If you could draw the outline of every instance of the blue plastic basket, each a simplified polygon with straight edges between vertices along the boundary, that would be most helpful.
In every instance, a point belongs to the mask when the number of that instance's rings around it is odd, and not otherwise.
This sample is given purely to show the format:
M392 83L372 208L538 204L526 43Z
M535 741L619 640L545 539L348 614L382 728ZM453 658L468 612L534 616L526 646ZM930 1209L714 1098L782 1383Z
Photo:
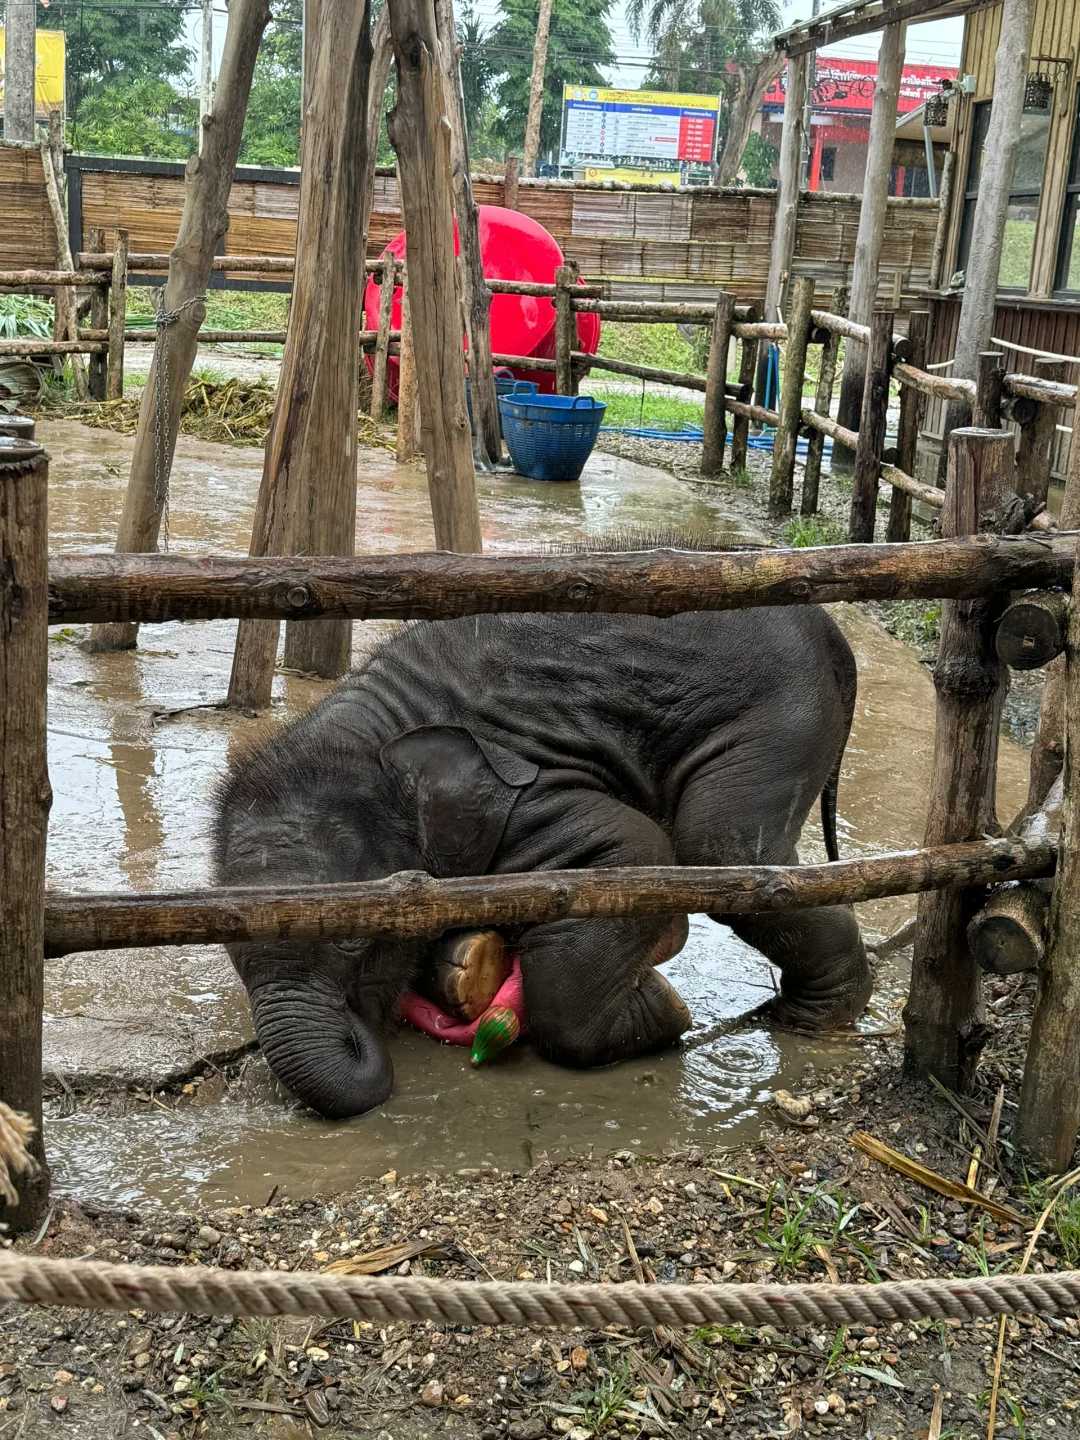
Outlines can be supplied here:
M499 402L503 431L515 470L525 477L543 481L574 482L578 480L596 440L607 405L592 398L536 394L523 399L513 396L502 397Z
M532 395L537 393L538 387L536 382L516 379L509 370L495 370L495 386L497 400L510 395ZM473 413L471 401L471 380L466 376L466 402L470 426L473 422ZM500 434L501 432L501 412L500 414Z

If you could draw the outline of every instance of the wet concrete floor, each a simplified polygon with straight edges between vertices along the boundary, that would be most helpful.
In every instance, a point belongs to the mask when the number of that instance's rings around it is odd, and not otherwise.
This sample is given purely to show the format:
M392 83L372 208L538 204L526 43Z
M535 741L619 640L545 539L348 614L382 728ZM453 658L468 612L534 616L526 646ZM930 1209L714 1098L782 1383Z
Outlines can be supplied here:
M776 1088L796 1086L808 1061L827 1066L859 1058L858 1040L814 1042L732 1022L773 992L769 965L725 929L695 916L689 943L666 971L689 1003L696 1025L683 1050L585 1075L555 1069L520 1044L492 1068L472 1072L465 1053L404 1030L395 1041L396 1095L379 1112L345 1124L325 1124L282 1100L257 1055L229 1086L213 1073L176 1107L138 1098L118 1112L69 1097L57 1106L49 1128L50 1159L60 1188L97 1199L127 1203L261 1203L274 1186L292 1197L343 1187L356 1175L439 1167L521 1166L535 1154L593 1146L653 1151L681 1141L751 1138L763 1106ZM209 796L234 746L316 701L326 687L294 676L276 677L272 718L254 722L210 709L227 690L235 622L145 627L136 653L89 657L79 647L82 631L53 631L50 649L50 767L54 796L49 845L49 884L63 890L161 890L207 884ZM70 956L47 963L46 1064L76 1096L98 1085L142 1095L244 1052L252 1040L246 1002L223 949L190 947ZM865 855L921 843L931 756L933 699L929 677L908 650L855 607L835 607L859 660L860 698L840 791L840 844L845 855ZM488 476L479 485L486 549L506 552L628 529L676 529L730 539L754 537L717 499L659 471L597 453L578 488ZM112 548L132 439L64 421L39 427L51 456L50 521L55 550ZM173 472L169 531L172 550L245 554L262 453L181 439ZM378 450L360 455L357 550L430 548L432 536L424 477ZM1026 789L1026 758L1017 747L1003 742L999 781L1003 814L1015 807ZM904 975L884 971L864 1031L894 1024ZM912 900L863 906L865 928L885 931L911 911ZM386 630L375 622L354 627L357 658ZM804 838L804 858L825 858L816 826Z

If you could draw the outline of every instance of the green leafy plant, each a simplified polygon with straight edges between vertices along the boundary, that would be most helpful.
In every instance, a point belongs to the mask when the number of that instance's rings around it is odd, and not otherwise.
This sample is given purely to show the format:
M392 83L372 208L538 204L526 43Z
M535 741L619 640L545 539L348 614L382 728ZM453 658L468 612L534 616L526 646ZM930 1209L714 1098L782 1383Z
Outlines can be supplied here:
M779 149L758 133L751 133L743 153L741 167L747 182L751 186L764 188L774 184L774 171L779 158Z
M833 521L815 516L795 516L784 526L784 537L787 544L795 548L815 547L843 543L845 537L841 528Z
M0 338L13 339L28 337L46 339L51 337L53 312L50 303L41 297L16 294L0 296Z

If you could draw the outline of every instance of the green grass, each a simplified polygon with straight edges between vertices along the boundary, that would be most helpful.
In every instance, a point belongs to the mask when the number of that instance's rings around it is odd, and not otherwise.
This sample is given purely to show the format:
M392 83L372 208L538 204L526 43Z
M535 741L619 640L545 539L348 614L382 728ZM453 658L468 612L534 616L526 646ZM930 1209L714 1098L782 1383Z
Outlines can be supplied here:
M647 386L643 393L625 393L610 389L601 382L594 380L587 385L588 392L607 405L603 423L610 426L641 426L677 431L686 425L701 426L703 411L702 403L672 396L663 389Z
M206 327L212 329L281 329L285 327L289 295L278 293L209 290L206 301ZM152 320L155 312L154 288L130 288L127 297L127 319L134 324L145 324Z
M841 527L833 521L815 516L795 516L784 526L784 538L787 544L794 548L816 547L843 543L846 537Z

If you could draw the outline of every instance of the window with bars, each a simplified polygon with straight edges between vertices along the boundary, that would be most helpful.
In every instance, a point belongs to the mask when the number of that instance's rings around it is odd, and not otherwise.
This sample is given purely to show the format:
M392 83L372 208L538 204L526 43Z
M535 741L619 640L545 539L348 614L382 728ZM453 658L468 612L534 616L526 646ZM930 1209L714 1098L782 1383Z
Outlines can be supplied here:
M1022 118L1020 138L1010 191L998 281L999 289L1025 291L1030 288L1035 236L1041 197L1050 119L1050 114L1042 112L1025 112ZM961 221L958 261L959 269L965 270L969 253L992 102L986 101L974 106L971 142Z
M1071 155L1066 188L1066 196L1058 258L1056 288L1063 292L1080 293L1080 97L1075 112Z

